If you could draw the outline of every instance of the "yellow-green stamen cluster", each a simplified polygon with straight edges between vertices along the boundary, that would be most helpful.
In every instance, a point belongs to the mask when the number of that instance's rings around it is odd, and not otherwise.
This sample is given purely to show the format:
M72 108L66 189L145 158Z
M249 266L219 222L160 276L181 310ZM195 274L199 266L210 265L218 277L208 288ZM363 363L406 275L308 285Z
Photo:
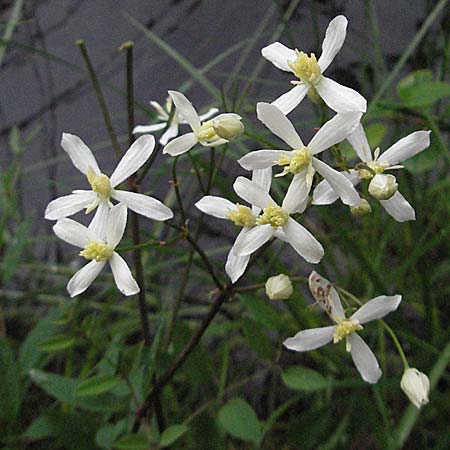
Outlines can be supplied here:
M285 166L283 172L278 176L283 176L289 173L297 174L301 172L302 170L307 168L310 164L312 159L312 152L305 146L301 148L294 150L288 155L283 155L279 160L277 164L281 166Z
M347 338L355 331L359 331L363 329L358 320L354 319L347 319L340 321L337 325L333 335L333 341L335 344L339 342L345 338L346 340L346 350L349 351L351 350L350 343Z
M197 138L199 142L204 143L212 143L220 139L221 139L217 134L214 128L214 124L212 119L208 121L204 122L201 126L195 133Z
M251 227L255 225L256 219L252 212L250 208L242 205L236 204L237 210L230 211L228 214L228 219L238 226L247 227Z
M93 191L97 193L100 198L105 200L109 199L111 191L111 184L109 179L106 175L102 174L97 175L93 169L89 166L87 173L87 177L88 181L91 186Z
M104 243L100 242L90 241L86 246L86 247L78 254L89 260L94 260L98 262L106 261L110 259L113 253L113 249Z
M360 175L361 179L372 179L376 174L380 174L383 173L388 165L387 163L383 162L373 161L371 161L366 163L362 166L357 167L357 169Z
M310 56L303 52L296 49L295 50L297 57L295 61L288 64L294 73L302 82L311 86L316 84L320 81L321 75L321 70L314 53L311 53Z
M275 228L280 227L285 225L289 217L289 213L277 205L273 205L268 207L263 210L263 214L258 217L256 222L259 225L271 224L270 225Z

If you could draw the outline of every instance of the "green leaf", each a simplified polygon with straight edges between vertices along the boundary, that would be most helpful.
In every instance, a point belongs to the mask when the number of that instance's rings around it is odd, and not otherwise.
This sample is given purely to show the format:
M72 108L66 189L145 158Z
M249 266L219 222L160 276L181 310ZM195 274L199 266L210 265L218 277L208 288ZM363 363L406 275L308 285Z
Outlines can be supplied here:
M382 123L374 123L369 125L364 128L368 141L370 148L372 151L378 147L379 147L386 133L387 129L386 125Z
M61 351L71 347L76 343L76 339L73 337L65 335L57 335L42 342L37 345L37 348L42 351L51 353Z
M19 412L22 400L22 390L20 376L20 369L12 349L8 342L5 338L0 338L0 401L1 405L0 410L0 419L11 423L15 422Z
M276 330L283 330L285 326L285 322L282 317L282 313L259 296L249 295L244 295L240 294L239 297L242 303L252 318L257 322L268 328Z
M77 396L81 397L96 396L107 392L113 389L120 381L120 379L114 376L108 375L98 375L81 382L76 388L75 392Z
M169 428L165 429L161 436L160 443L158 444L162 447L166 447L169 446L173 443L189 430L189 426L182 424L177 424L167 427Z
M282 380L286 386L294 390L309 392L313 392L323 390L328 388L331 386L332 382L317 372L311 369L299 366L290 367L282 373Z
M427 69L423 69L412 72L400 80L397 85L397 93L402 99L406 99L411 88L412 88L420 84L429 82L433 81L433 72Z
M115 424L108 424L104 426L97 431L95 439L98 446L104 449L111 449L115 440L123 433L127 430L127 419L125 419L120 421Z
M258 445L262 436L261 427L257 415L249 404L244 400L240 398L234 398L225 404L220 410L218 416L219 423L232 436L248 442L252 442Z
M119 439L113 444L113 448L119 450L149 450L150 446L149 442L145 436L141 434L131 434L123 436Z

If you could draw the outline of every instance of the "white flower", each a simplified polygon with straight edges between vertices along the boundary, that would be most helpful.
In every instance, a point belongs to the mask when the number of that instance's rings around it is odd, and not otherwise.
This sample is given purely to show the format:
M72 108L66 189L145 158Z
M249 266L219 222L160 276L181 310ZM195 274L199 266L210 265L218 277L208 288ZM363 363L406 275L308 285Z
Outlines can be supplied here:
M359 184L363 179L371 180L369 186L369 193L376 198L380 199L381 204L388 214L399 222L415 220L415 212L413 208L397 189L397 184L394 176L383 174L387 170L404 168L398 163L414 156L429 146L430 142L430 131L417 131L399 140L380 155L380 149L376 148L373 157L363 128L360 123L355 131L347 138L363 164L358 164L355 169L342 173L355 185ZM332 203L339 197L325 179L316 188L313 194L313 205L323 205ZM383 195L387 196L387 199L383 199Z
M166 100L165 107L162 107L157 101L150 101L151 106L157 111L157 118L161 123L145 126L136 126L133 130L133 134L144 133L151 133L166 128L172 106L172 99L169 95ZM180 124L187 124L188 122L181 117L179 117L179 112L175 110L169 126L165 132L161 137L159 141L162 145L166 144L172 139L178 135ZM211 108L204 114L199 116L201 121L208 119L218 112L218 108Z
M244 235L256 225L256 220L262 208L255 206L248 207L238 204L234 204L228 200L220 197L212 196L205 196L194 205L204 213L219 218L229 220L242 228L238 236ZM227 257L225 269L232 282L236 282L244 273L250 259L250 254L242 256L236 255L232 247ZM266 192L270 190L272 175L272 170L270 169L257 170L253 171L252 180ZM283 239L281 233L279 238Z
M98 207L95 217L91 223L90 228L97 229L98 224L104 221L112 204L111 199L124 203L127 207L139 214L155 220L166 220L173 217L172 211L158 200L142 194L115 189L118 185L127 179L139 169L147 160L153 151L155 143L154 136L148 135L139 137L126 152L110 177L102 173L92 152L79 137L71 134L63 133L61 145L72 161L75 167L87 177L92 190L74 190L72 194L58 198L50 202L45 211L45 219L56 220L75 214L86 207L86 214Z
M354 90L344 86L322 75L341 48L345 39L346 33L347 19L341 15L336 17L329 23L322 46L322 54L317 62L314 52L309 56L303 52L291 49L278 42L272 44L262 49L262 55L280 69L294 74L300 80L290 82L296 86L273 102L273 104L282 110L285 114L289 114L303 99L307 93L313 99L319 95L329 107L337 112L355 111L366 112L367 103L364 97Z
M402 377L400 385L402 389L416 408L421 409L419 408L429 402L429 395L430 383L428 377L423 373L419 371L415 368L407 368Z
M91 261L78 271L70 280L67 285L67 289L71 297L78 295L85 291L92 283L101 271L107 262L109 262L117 287L123 294L129 296L137 293L140 289L133 277L129 268L123 258L114 250L122 238L125 229L127 218L127 208L122 202L110 209L104 221L99 228L100 234L71 219L65 218L58 220L53 229L56 235L63 240L82 249L80 255Z
M250 152L238 161L241 166L247 170L261 169L277 165L284 166L284 171L279 176L289 173L294 173L290 188L296 192L300 202L307 198L311 188L315 170L330 183L339 195L344 203L350 205L355 205L359 203L359 195L350 181L343 175L315 157L315 156L335 144L345 139L359 124L361 113L356 112L337 115L322 126L306 147L290 121L275 105L264 103L257 103L257 110L258 118L277 136L289 145L294 150L290 151L280 150L261 150Z
M288 275L282 274L278 274L280 275L270 277L266 282L265 289L266 293L270 300L281 300L288 299L293 293L293 285Z
M188 151L195 145L199 143L204 146L211 147L221 145L229 141L220 137L214 128L214 121L218 121L224 116L233 116L237 119L241 120L240 115L229 113L215 117L214 120L209 120L202 123L201 119L191 102L181 93L176 91L168 91L176 107L178 112L190 125L192 132L183 135L174 139L166 145L163 149L164 154L168 153L172 156L176 156L184 153Z
M369 383L377 383L382 373L376 358L373 353L364 341L356 332L363 329L362 325L370 321L381 318L390 312L396 310L401 301L401 295L389 296L380 296L370 300L356 311L351 317L347 319L338 294L330 282L315 272L311 272L309 279L310 290L319 304L337 325L300 331L294 337L286 339L282 344L289 349L296 351L304 351L313 350L333 341L335 344L345 339L346 343L346 350L351 353L355 365L364 380Z
M234 190L239 196L252 205L259 207L263 211L256 219L255 226L246 233L241 233L237 238L233 248L234 253L239 256L250 255L266 243L273 237L279 237L279 233L283 232L284 239L292 246L297 253L310 263L317 263L322 259L324 252L322 246L309 231L293 219L290 215L299 212L303 212L306 207L307 199L300 202L296 191L290 187L287 192L281 207L277 205L268 193L253 181L243 177L238 177L234 184Z

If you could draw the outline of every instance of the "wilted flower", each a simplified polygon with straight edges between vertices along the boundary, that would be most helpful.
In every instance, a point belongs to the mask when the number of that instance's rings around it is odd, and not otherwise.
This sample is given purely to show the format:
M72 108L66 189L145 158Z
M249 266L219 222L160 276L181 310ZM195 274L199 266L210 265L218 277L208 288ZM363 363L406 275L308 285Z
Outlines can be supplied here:
M419 371L415 368L407 368L402 377L400 385L402 389L414 405L418 409L429 402L429 395L430 383L428 377L423 373Z
M156 124L145 126L136 126L133 130L133 134L144 133L151 133L155 131L163 130L166 127L169 120L171 108L173 103L172 99L169 95L166 100L165 107L162 107L157 101L150 101L151 106L157 111L157 119L161 122ZM188 124L188 122L179 116L179 112L175 110L169 126L165 132L161 137L159 141L163 145L167 144L172 139L178 135L179 129L179 125L184 124ZM218 112L218 108L211 108L204 114L199 116L201 121L208 119Z
M107 262L109 262L117 287L126 296L136 294L140 290L125 260L114 250L122 238L126 226L127 216L127 208L122 202L110 209L104 222L98 228L100 234L71 219L65 218L57 221L53 228L56 235L64 241L83 249L79 254L90 261L71 278L66 286L71 298L85 291L92 283L101 271Z
M341 15L336 17L329 23L322 46L322 54L318 60L313 52L310 56L305 53L296 49L292 50L279 42L274 43L262 49L262 55L280 69L294 74L300 81L290 81L296 86L273 102L283 113L288 114L300 103L307 93L314 101L320 96L330 108L337 112L357 111L366 112L367 103L364 97L354 90L344 86L322 75L341 48L346 37L347 19Z
M178 112L190 125L192 132L183 135L172 140L164 147L163 152L175 156L185 153L198 143L204 146L212 147L224 144L229 141L217 134L214 126L214 122L219 123L222 118L227 118L234 117L234 119L240 119L240 115L229 113L220 115L211 120L202 122L200 117L190 101L181 93L176 91L168 91L176 107Z
M270 300L281 300L288 299L293 293L293 285L288 275L282 274L278 274L280 275L270 277L266 282L265 287L266 293Z
M401 301L401 295L389 296L380 296L370 300L347 319L337 291L330 282L315 272L311 272L309 279L310 289L315 299L328 315L337 325L300 331L294 337L286 339L283 343L289 350L302 351L314 350L332 341L336 344L342 340L346 341L346 350L351 353L355 365L364 380L369 383L377 383L382 373L376 358L373 353L364 341L356 332L363 329L362 325L370 321L381 318L390 312L396 310Z
M399 222L415 220L415 211L398 190L395 176L383 173L387 170L404 168L398 163L414 156L428 147L430 143L429 131L417 131L399 140L380 155L380 149L376 148L373 157L362 125L358 125L356 129L347 139L355 150L362 163L347 172L341 172L355 185L359 184L363 179L370 180L369 193L375 198L379 199L386 212ZM325 179L315 189L313 195L313 205L324 205L332 203L339 197Z
M155 220L166 220L173 217L172 211L158 200L142 194L117 189L115 188L137 171L147 160L153 151L155 143L154 136L148 135L139 137L126 152L110 177L102 173L92 152L79 137L71 134L63 133L61 145L71 159L75 167L86 176L88 181L91 186L92 190L74 190L72 194L55 199L48 204L45 213L45 218L51 220L57 220L74 214L85 208L87 214L98 207L98 210L90 226L91 229L97 229L98 223L105 221L111 206L111 198L121 202L137 213Z
M257 103L257 110L258 118L276 135L292 148L292 151L280 150L260 150L251 152L245 155L238 161L241 166L247 170L261 169L278 165L284 168L280 176L290 173L294 175L289 189L294 190L300 202L307 198L311 188L315 171L327 180L339 194L344 204L355 205L359 203L359 196L352 184L344 175L330 167L315 156L337 143L345 139L359 124L361 113L357 112L342 114L338 114L322 126L307 145L304 144L291 122L276 106L266 103Z

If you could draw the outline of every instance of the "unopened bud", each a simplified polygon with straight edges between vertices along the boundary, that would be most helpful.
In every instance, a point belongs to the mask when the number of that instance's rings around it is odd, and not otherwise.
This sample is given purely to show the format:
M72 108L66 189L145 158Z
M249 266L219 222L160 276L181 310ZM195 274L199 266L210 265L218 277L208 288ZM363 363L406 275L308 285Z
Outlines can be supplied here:
M419 371L415 368L407 368L402 377L400 385L402 389L414 405L418 409L429 402L428 394L429 396L430 383L428 377L423 373Z
M279 274L279 275L271 277L267 280L265 287L266 293L270 300L281 300L288 299L293 293L293 287L290 279L287 275L283 274Z
M389 174L376 174L370 182L368 190L370 194L375 198L379 200L386 200L392 197L398 189L398 185L394 176Z
M233 113L220 114L220 115L213 119L213 123L214 129L217 135L224 139L229 140L235 139L243 134L245 128L242 122L241 123L242 118L238 115Z
M371 207L369 203L366 199L361 198L359 204L354 206L350 206L350 210L352 215L357 216L363 216L371 213Z

